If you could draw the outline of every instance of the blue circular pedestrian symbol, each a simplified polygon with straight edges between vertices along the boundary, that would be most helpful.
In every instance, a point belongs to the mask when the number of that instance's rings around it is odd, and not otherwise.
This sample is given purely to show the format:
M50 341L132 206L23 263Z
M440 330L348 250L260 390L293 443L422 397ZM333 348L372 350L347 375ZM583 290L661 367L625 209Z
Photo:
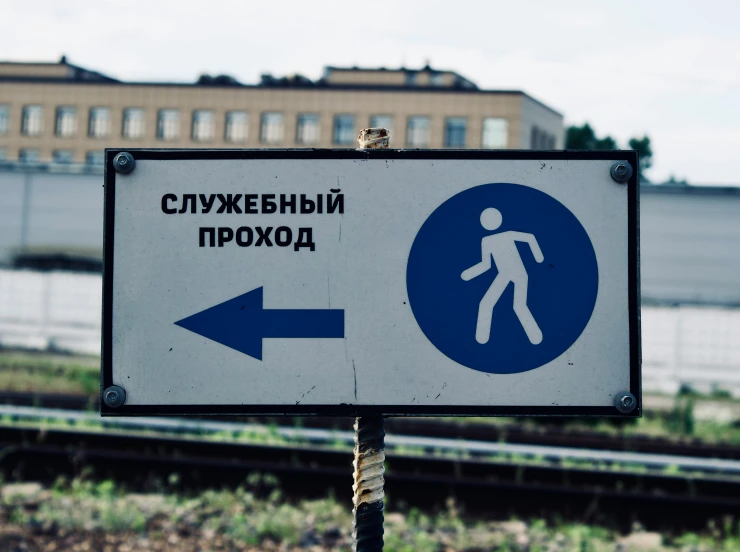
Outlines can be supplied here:
M505 183L480 185L461 192L446 201L429 216L417 234L409 255L407 270L407 288L411 309L423 333L438 350L457 363L482 372L505 374L523 372L542 366L564 353L580 336L592 315L598 291L598 270L595 251L587 233L576 217L562 204L547 194L527 186Z

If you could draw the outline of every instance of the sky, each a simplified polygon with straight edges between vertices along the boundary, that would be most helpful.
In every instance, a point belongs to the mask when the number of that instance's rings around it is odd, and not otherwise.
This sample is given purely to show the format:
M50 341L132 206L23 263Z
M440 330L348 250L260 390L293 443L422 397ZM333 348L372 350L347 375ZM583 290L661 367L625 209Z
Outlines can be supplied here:
M630 137L647 134L653 143L654 165L646 174L657 183L673 177L694 184L740 184L740 52L740 0L578 0L540 1L458 0L450 3L409 0L378 2L272 0L268 2L213 0L207 2L148 0L0 0L0 60L56 61L64 53L72 63L126 80L160 80L192 82L199 74L231 74L244 83L256 83L263 72L279 76L297 73L319 79L324 66L420 67L428 62L435 68L455 70L484 88L520 89L564 114L566 125L589 122L600 135L610 134L625 148Z

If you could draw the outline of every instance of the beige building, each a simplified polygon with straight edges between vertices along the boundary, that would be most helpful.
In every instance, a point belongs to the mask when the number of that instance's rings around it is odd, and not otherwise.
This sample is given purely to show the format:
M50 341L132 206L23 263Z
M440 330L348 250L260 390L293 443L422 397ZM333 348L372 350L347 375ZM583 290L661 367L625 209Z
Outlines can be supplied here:
M30 63L0 62L0 162L101 164L104 147L166 148L355 147L358 130L373 125L391 129L391 147L422 148L558 149L563 147L563 119L560 113L518 90L482 90L455 72L431 69L371 69L326 67L324 77L315 82L300 76L280 78L264 75L258 85L245 85L228 76L202 76L196 83L124 82L72 65L64 57L57 63Z

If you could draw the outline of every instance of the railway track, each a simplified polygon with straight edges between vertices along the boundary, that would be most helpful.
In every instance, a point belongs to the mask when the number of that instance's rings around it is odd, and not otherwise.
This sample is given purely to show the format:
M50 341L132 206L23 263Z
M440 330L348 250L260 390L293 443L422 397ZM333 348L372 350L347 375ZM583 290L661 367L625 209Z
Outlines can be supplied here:
M654 529L702 529L710 519L740 515L740 477L723 474L688 475L663 471L628 471L551 463L527 464L509 459L498 461L476 457L447 457L430 454L408 454L392 448L387 451L386 489L391 508L402 505L418 507L426 511L442 508L449 497L454 497L461 507L482 516L532 515L551 518L555 511L560 518L616 524L626 529L635 519ZM298 498L325 496L328 491L350 502L352 451L311 444L268 445L212 441L172 434L135 434L115 431L8 425L0 425L0 470L7 479L54 481L59 475L76 476L92 472L96 478L112 478L139 488L159 487L177 473L177 486L185 490L241 484L250 473L261 472L276 475L285 494Z
M385 422L388 435L410 435L434 438L457 439L548 446L582 448L596 450L622 451L649 454L659 454L740 460L740 447L722 444L708 444L696 439L675 440L657 437L627 436L609 436L602 433L564 429L554 421L552 425L544 424L533 430L531 426L507 424L499 425L420 418L390 418ZM96 397L82 395L0 392L0 404L54 408L82 411L97 408ZM250 417L238 419L254 423L300 426L306 428L350 430L351 419L312 417L308 418ZM233 421L235 418L224 418L208 417L209 420L220 419Z

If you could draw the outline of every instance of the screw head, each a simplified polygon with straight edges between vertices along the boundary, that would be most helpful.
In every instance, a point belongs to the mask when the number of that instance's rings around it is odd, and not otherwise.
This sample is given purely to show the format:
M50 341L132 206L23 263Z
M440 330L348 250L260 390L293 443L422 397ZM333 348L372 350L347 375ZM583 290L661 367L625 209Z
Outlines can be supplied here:
M628 392L621 392L616 395L615 399L614 404L618 411L625 414L632 412L637 406L637 401L634 395Z
M120 406L124 404L126 398L126 394L124 389L118 386L114 385L107 388L103 393L103 402L108 406L114 408Z
M625 183L632 177L633 173L633 168L628 162L624 161L618 161L613 163L611 167L610 172L612 179L619 183Z
M119 173L125 174L129 173L133 171L135 167L135 159L130 153L126 152L121 152L114 157L113 162L113 166L115 171Z

